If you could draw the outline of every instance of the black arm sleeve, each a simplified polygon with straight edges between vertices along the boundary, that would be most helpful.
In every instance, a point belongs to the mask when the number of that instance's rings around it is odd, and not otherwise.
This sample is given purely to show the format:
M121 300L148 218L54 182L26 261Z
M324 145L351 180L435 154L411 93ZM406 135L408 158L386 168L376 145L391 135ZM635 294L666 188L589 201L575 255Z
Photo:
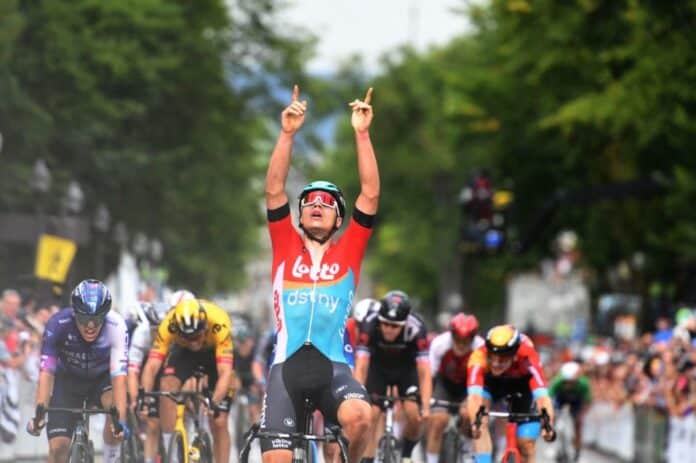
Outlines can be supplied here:
M272 222L278 221L286 217L290 214L289 202L278 208L274 209L267 209L267 221Z
M370 215L363 212L356 208L353 213L353 218L357 223L366 228L371 228L373 227L376 215Z

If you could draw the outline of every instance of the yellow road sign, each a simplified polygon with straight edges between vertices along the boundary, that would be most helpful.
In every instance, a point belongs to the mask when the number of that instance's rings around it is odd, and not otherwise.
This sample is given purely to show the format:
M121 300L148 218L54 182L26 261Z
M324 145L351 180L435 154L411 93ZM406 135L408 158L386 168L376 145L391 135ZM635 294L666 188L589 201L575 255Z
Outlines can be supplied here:
M39 237L35 270L35 276L39 278L49 280L58 283L64 283L77 249L76 243L68 239L52 235L43 234Z

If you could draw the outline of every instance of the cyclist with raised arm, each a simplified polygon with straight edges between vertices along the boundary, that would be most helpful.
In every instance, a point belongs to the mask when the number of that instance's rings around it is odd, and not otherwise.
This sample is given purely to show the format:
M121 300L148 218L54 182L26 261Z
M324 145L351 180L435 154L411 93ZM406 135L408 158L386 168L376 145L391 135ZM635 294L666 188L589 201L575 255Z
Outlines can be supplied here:
M448 330L431 340L429 352L430 366L433 376L433 398L442 401L461 403L459 411L462 421L462 429L469 435L470 425L466 409L467 387L467 371L469 358L474 350L484 345L484 339L477 335L479 325L478 321L474 315L459 313L450 320ZM426 455L427 463L438 463L442 443L443 433L449 420L449 414L447 408L435 403L432 407L429 423Z
M549 414L551 425L553 421L553 407L548 393L539 355L530 339L511 325L498 325L489 330L485 339L485 344L474 351L469 360L467 377L468 385L467 409L470 421L474 423L479 407L483 404L488 411L492 404L510 395L520 394L520 399L514 401L514 406L511 411L515 413L528 413L532 411L533 403L540 414L543 409ZM540 430L545 440L553 440L552 432L542 429L538 420L529 420L519 424L517 433L519 450L524 462L531 463L535 461L536 440L539 436ZM486 416L481 426L472 428L477 463L492 463L492 445Z
M421 318L411 312L411 303L406 293L398 290L389 291L381 300L379 311L369 313L360 328L360 337L356 354L355 376L367 389L370 394L386 395L388 386L396 386L400 396L421 394L422 412L415 401L404 401L402 405L406 416L407 423L404 430L404 439L402 449L402 460L409 463L414 448L421 436L423 420L429 418L432 381L429 360L427 329ZM372 405L372 441L363 459L363 463L372 463L380 436L378 426L383 410L377 405Z
M228 422L233 376L233 345L231 333L231 322L229 316L223 309L209 301L198 299L184 299L169 311L159 327L142 374L142 386L145 392L152 392L158 371L164 367L160 383L161 390L167 392L179 392L186 381L193 376L197 368L201 367L208 378L208 386L212 389L211 402L211 409L215 414L210 421L213 440L215 461L225 462L229 461L231 444ZM160 416L164 447L168 448L176 422L176 406L171 400L160 400ZM142 413L147 414L148 408L156 401L149 397Z
M584 417L591 404L592 398L590 385L588 377L583 374L582 369L579 363L573 361L562 364L558 374L552 379L549 385L549 393L553 400L556 410L560 410L565 405L569 405L570 413L572 417L574 426L574 439L573 444L575 452L574 458L575 462L579 460L582 443L582 433Z
M127 336L125 321L119 314L110 311L112 299L109 291L103 283L93 278L80 282L71 293L71 307L63 309L52 316L47 323L41 349L41 368L36 396L36 404L53 408L81 408L86 397L90 406L100 405L105 409L116 406L123 431L115 435L113 423L104 427L104 462L109 463L117 461L120 456L120 442L130 433L126 423L127 396L126 392ZM62 463L67 461L72 435L79 416L67 412L48 412L47 435L49 442L49 463ZM38 435L46 423L43 419L36 428L33 418L26 424L29 434Z
M129 349L128 360L128 384L129 406L131 412L135 414L140 382L141 368L150 350L153 340L160 325L170 308L167 303L158 303L142 302L139 306L145 319L135 328ZM146 419L146 437L144 445L144 463L154 463L158 452L160 428L159 410L155 402L149 410L149 415ZM159 390L160 371L157 375L155 381L155 388Z
M373 113L370 104L372 89L368 90L364 101L356 100L350 103L357 150L357 159L361 189L351 218L346 220L346 204L341 189L326 181L315 181L305 186L299 196L299 233L292 225L289 201L285 191L295 133L303 125L308 103L299 100L299 88L294 86L291 104L281 114L281 131L269 163L266 180L266 196L267 216L273 255L272 279L277 338L273 364L270 370L261 425L262 430L278 432L300 431L305 399L309 399L323 414L327 422L340 424L349 444L348 452L350 463L358 463L366 443L370 412L368 397L363 387L353 378L346 356L344 337L346 321L359 279L360 268L377 210L380 186L377 164L369 133ZM262 440L263 462L289 462L291 458L289 439ZM339 240L332 239L345 221L349 223Z

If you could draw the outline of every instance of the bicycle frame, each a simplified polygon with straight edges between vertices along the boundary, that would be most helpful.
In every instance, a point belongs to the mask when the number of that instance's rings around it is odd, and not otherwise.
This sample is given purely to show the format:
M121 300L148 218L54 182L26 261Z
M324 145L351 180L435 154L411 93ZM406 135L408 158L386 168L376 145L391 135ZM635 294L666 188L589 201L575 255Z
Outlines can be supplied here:
M475 427L480 427L483 416L502 418L507 419L506 428L506 448L503 454L502 463L508 463L511 457L518 463L522 460L517 444L517 438L518 420L539 419L546 430L551 432L553 436L552 440L555 440L555 432L550 423L550 419L546 410L542 410L542 414L528 413L516 413L511 411L505 412L486 412L485 408L482 404L477 413L475 423ZM511 405L508 406L509 410L513 408Z
M570 411L570 407L568 404L564 404L562 408L556 413L555 426L557 433L557 439L556 458L559 463L567 463L571 461L571 455L575 452L574 443L574 421Z
M303 463L307 461L307 449L302 444L312 442L316 442L331 443L336 442L339 446L342 463L348 463L348 454L346 440L342 435L340 428L336 426L328 428L329 434L319 435L312 434L312 415L314 408L309 400L305 398L304 417L304 428L303 432L294 432L290 433L266 431L260 431L260 423L256 423L246 432L244 445L240 452L240 463L247 463L252 441L257 438L266 439L279 439L290 440L292 443L293 454L292 463Z
M200 408L203 403L208 409L211 403L207 392L199 392L201 379L206 373L199 367L194 373L193 377L195 381L194 391L185 391L173 392L169 391L145 392L141 389L139 392L139 398L150 397L164 397L173 401L176 405L176 415L173 435L181 434L183 443L183 460L178 463L188 463L193 460L198 461L200 450L191 444L189 438L185 423L186 406L188 401L192 400L193 407L194 441L201 436ZM192 454L196 455L192 459Z
M453 462L463 461L461 460L466 457L466 453L462 453L461 445L464 441L470 443L470 438L463 435L461 427L462 425L459 411L463 402L455 402L439 399L431 398L430 402L431 406L431 414L432 412L432 407L441 407L445 408L449 416L447 424L442 435L443 437L442 446L446 445L445 437L449 431L450 432L454 433L456 437L454 441L450 443L454 446L453 455L457 455ZM442 447L440 451L441 459L443 454L444 448Z
M35 427L44 418L47 413L54 412L64 412L81 415L75 424L71 439L70 447L77 446L81 446L87 454L87 460L92 461L94 457L93 452L93 443L90 438L89 433L89 419L90 415L101 414L107 414L111 416L114 429L117 434L121 432L123 428L118 421L119 413L114 405L108 410L96 408L89 408L86 400L84 400L82 408L46 407L39 405L35 409L34 424Z
M397 401L406 401L408 400L417 402L417 399L411 396L399 397L391 394L391 388L389 388L386 395L383 396L374 394L371 396L374 404L381 403L382 408L384 409L385 421L382 438L379 440L382 442L388 442L384 445L389 445L388 441L396 438L393 433L394 427L394 406ZM378 452L380 449L379 444L377 450Z
M521 456L517 444L517 436L518 422L539 419L546 431L552 434L552 440L555 440L555 432L550 423L550 418L546 410L543 408L540 414L532 413L523 413L513 412L516 402L522 399L522 393L508 394L505 398L508 412L487 412L485 405L481 405L477 412L474 423L474 427L480 429L483 416L504 418L507 420L506 427L506 448L503 454L502 463L508 463L511 458L516 463L521 462Z
M182 437L184 448L183 447L184 461L179 463L190 463L191 445L185 423L186 405L190 399L193 403L193 410L194 438L199 436L201 427L200 418L200 407L202 402L208 406L208 399L202 392L192 391L168 392L161 391L157 392L144 392L140 395L144 397L164 397L176 403L176 420L173 434L180 433Z

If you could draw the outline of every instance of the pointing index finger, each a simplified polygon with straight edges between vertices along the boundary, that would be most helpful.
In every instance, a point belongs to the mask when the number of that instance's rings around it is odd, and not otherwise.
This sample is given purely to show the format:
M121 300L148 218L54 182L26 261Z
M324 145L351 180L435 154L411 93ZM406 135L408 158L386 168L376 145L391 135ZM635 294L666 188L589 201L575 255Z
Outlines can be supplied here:
M364 103L369 104L370 104L372 96L373 89L371 86L367 91L364 101Z
M292 99L293 102L298 101L299 97L299 88L297 84L295 84L293 88Z

